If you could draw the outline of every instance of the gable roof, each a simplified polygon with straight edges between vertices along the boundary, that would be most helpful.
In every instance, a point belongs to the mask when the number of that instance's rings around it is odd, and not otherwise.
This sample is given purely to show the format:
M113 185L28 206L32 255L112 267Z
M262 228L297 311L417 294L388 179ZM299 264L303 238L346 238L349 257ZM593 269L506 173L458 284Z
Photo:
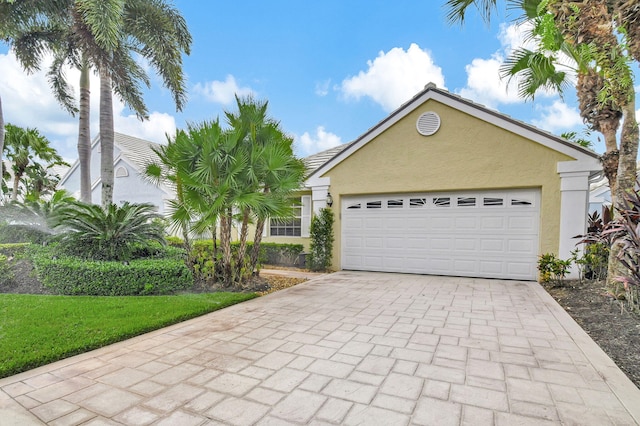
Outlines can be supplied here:
M342 144L317 153L311 155L303 159L306 169L308 177L316 170L328 161L348 147L353 143L353 141L348 143Z
M599 155L588 149L526 123L444 90L436 87L434 83L428 83L424 89L389 115L346 146L309 174L308 179L315 180L322 180L321 176L333 168L376 137L394 125L413 111L431 99L482 120L536 142L574 158L590 161L599 161Z
M125 159L140 172L143 172L150 160L158 158L153 149L155 148L159 148L160 144L149 141L139 138L115 132L114 135L114 145L121 149L120 157L126 157ZM114 165L118 160L117 156L114 160ZM97 137L94 143L100 141Z
M120 150L119 155L114 157L114 167L118 162L123 161L130 165L141 175L144 174L147 164L158 157L152 149L157 148L162 145L147 140L116 132L114 132L114 146ZM66 181L79 166L79 160L76 160L60 180L60 186L63 186ZM163 191L169 194L173 191L162 182L158 187ZM92 142L91 147L92 151L99 142L99 135L97 135ZM99 175L95 182L91 183L93 189L100 181Z

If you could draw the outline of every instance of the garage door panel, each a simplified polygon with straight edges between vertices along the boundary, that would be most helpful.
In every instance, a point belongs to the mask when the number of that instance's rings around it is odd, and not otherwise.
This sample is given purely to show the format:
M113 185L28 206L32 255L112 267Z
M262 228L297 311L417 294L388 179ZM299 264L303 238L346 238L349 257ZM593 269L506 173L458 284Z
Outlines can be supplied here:
M479 267L480 271L488 276L504 274L504 266L503 262L497 261L479 261Z
M386 239L386 248L395 249L405 248L405 239L397 237L391 237Z
M531 240L508 240L508 250L513 253L531 254L535 254L537 250L534 246Z
M370 270L375 270L371 268L374 268L379 267L384 264L383 263L383 257L379 256L365 255L363 260L363 266L364 266Z
M352 217L346 217L342 220L344 220L344 225L347 229L354 230L361 229L363 226L363 220L362 218Z
M455 219L455 227L458 232L465 230L473 231L478 229L477 221L477 217L459 217Z
M503 239L491 238L493 239L486 238L480 239L480 251L488 253L502 253L505 251L506 243Z
M520 279L535 279L538 247L539 211L539 191L534 190L471 191L463 193L434 194L382 195L344 197L342 214L343 268L347 269ZM346 205L362 205L362 209L347 209Z
M381 237L367 237L369 238L365 238L364 242L367 249L372 248L374 249L379 248L383 248L384 239Z
M366 218L364 221L364 228L367 229L371 229L375 230L378 229L378 230L382 228L383 220L381 217L379 218Z
M500 216L484 216L480 218L480 229L484 231L493 231L493 232L505 230L506 228L506 221L504 217Z
M388 218L385 222L385 229L390 230L402 230L406 229L406 225L404 220L401 218Z
M344 240L344 244L347 249L358 249L363 248L362 238L358 237L348 237Z
M409 237L405 239L406 243L406 248L409 249L427 249L429 245L429 240L426 236L422 238Z
M528 216L517 216L508 218L508 229L511 231L532 231L536 229L535 224L538 222L533 220L538 219Z
M449 237L433 237L430 239L431 245L430 243L430 248L434 250L449 250L453 247L453 242L451 238Z
M473 251L477 250L477 246L479 242L477 239L471 238L455 238L454 249L457 251Z
M385 257L384 260L384 266L388 268L393 269L397 271L401 270L404 266L404 258L400 257Z
M428 227L433 230L449 230L455 228L454 218L441 216L435 216L431 218L428 224ZM425 214L429 214L429 211L425 209Z

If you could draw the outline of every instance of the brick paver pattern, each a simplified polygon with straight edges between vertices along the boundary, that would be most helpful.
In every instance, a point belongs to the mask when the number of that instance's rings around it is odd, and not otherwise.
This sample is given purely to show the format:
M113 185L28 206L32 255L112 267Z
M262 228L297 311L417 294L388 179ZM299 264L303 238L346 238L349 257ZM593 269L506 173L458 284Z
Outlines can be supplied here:
M282 425L293 424L336 425L485 425L636 424L635 420L539 294L539 284L530 282L390 274L340 272L217 312L17 376L0 380L0 391L47 425L146 425L151 424L184 425ZM640 390L630 397L640 403Z

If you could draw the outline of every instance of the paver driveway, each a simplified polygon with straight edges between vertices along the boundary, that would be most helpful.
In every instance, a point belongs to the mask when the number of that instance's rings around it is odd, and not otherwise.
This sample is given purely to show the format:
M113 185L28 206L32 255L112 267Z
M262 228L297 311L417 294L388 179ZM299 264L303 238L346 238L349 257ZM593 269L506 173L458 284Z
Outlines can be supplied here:
M156 424L185 425L222 424L245 425L327 424L400 425L450 425L578 424L582 425L635 424L640 418L640 392L537 283L527 282L377 273L339 272L186 322L0 381L0 424L26 424L44 422L55 425Z

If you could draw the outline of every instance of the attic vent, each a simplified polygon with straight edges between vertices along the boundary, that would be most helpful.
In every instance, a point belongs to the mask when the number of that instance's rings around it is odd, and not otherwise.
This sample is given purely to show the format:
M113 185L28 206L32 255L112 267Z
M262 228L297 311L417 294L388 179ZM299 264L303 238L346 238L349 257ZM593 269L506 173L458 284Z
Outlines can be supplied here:
M440 126L440 118L437 113L430 111L422 114L418 119L416 125L417 130L421 135L426 136L430 136L436 133Z

